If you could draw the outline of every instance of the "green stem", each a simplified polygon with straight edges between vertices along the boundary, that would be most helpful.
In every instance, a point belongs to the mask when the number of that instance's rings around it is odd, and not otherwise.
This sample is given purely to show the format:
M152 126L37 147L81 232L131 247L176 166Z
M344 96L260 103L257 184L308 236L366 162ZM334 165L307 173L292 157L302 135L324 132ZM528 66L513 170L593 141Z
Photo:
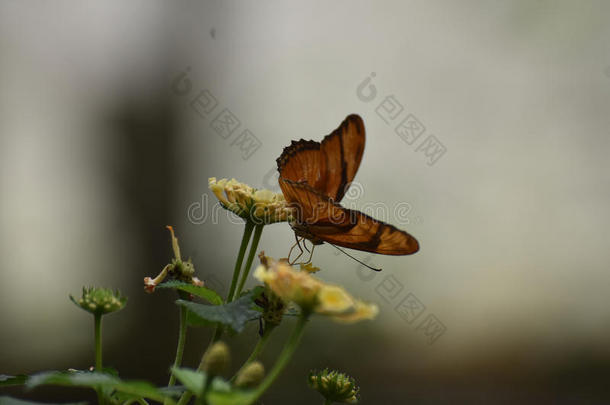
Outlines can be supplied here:
M96 371L101 372L102 370L102 324L101 326L102 318L102 314L98 313L94 314L95 332L95 367Z
M246 250L253 232L255 225L252 221L246 221L245 227L240 246L233 273L231 285L225 302L232 302L234 297ZM211 345L220 339L225 329L221 326L217 326L210 342L207 347L197 370L200 372L203 364L203 357ZM192 395L188 392L185 392L178 401L177 405L185 405L190 399ZM255 241L253 242L254 250L255 252L262 230L262 225L259 224L260 230L257 228L255 235ZM248 268L250 267L253 259L249 258L253 255L252 248L248 259ZM240 293L243 286L243 282L242 282L239 289Z
M324 405L332 405L333 401L329 400L331 399L326 399L324 403Z
M235 265L233 275L231 286L229 292L227 296L227 302L231 302L237 283L239 276L240 271L243 261L245 254L246 249L248 244L255 224L250 221L246 221L245 227L239 251Z
M214 343L218 341L221 337L224 332L224 330L223 326L219 325L216 328L212 338L208 346L208 348Z
M257 343L251 354L238 371L231 379L232 382L240 372L249 364L256 360L266 345L268 341L269 337L276 326L277 325L269 325L271 326L266 326L265 330L260 338Z
M94 313L95 345L95 371L102 372L102 344L101 340L102 336L102 324L101 326L102 318L102 313ZM102 405L106 402L100 387L96 389L98 400L98 404Z
M177 404L178 405L185 405L188 403L192 396L192 393L185 391L180 398Z
M265 224L260 224L256 226L249 253L246 263L245 267L242 273L242 277L240 281L239 286L235 295L235 296L239 296L244 286L250 271L258 246L262 233Z
M288 341L284 347L277 361L269 373L255 391L249 400L248 405L253 403L260 398L265 391L271 386L288 363L297 348L308 320L310 314L302 313L298 320L296 325Z
M210 375L206 377L206 381L205 382L204 387L200 396L196 402L196 405L208 405L206 397L212 382L215 376L214 375Z
M254 228L254 223L246 220L245 227L240 246L233 273L231 286L225 302L231 302L233 294L234 294L245 254L248 245ZM220 339L225 329L219 325L216 328L212 338L202 356L202 358L197 370L200 371L203 365L203 357L211 345ZM192 396L191 392L184 392L176 405L186 405Z
M184 351L186 335L187 325L187 312L186 307L180 305L180 317L179 332L178 341L175 360L173 366L176 368L181 366ZM175 384L176 378L172 372L170 378L168 386L172 386Z

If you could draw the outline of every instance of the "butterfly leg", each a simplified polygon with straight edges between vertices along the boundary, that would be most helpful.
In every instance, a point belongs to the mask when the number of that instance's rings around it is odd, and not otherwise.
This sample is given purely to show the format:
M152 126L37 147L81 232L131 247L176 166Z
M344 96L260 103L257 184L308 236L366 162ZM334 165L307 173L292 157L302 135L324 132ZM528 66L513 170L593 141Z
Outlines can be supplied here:
M313 255L315 248L316 245L314 244L312 244L312 246L308 260L303 264L307 264L311 263Z
M294 244L293 244L289 251L288 258L288 262L291 263L290 258L294 249L297 245L296 243Z
M303 254L304 253L299 240L296 234L295 233L295 238L296 242L291 248L289 252L288 259L290 265L294 264ZM293 261L290 261L290 258L295 247L297 247L297 245L300 251L300 252L297 256Z
M300 242L301 241L297 240L297 246L299 247L300 251L300 252L290 264L292 265L296 263L299 258L304 254L304 252L300 244Z
M303 251L292 261L291 265L299 264L303 264L304 265L310 263L312 259L315 247L315 244L312 243L311 251L306 245L305 238L303 238L299 241L303 243L303 247L309 254L310 252L309 257L306 261L301 261L303 262L296 263L298 259L302 256L304 252Z

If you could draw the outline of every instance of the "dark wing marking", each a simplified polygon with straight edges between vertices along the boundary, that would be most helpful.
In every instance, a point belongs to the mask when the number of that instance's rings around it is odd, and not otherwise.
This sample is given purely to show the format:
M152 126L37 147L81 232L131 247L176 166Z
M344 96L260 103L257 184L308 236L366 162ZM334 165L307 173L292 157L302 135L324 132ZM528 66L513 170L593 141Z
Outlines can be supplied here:
M288 179L280 178L280 185L287 199L295 209L295 226L305 230L309 234L318 239L339 246L364 251L388 255L406 255L416 253L419 249L419 244L413 236L391 225L375 219L359 211L345 208L304 182L294 182Z

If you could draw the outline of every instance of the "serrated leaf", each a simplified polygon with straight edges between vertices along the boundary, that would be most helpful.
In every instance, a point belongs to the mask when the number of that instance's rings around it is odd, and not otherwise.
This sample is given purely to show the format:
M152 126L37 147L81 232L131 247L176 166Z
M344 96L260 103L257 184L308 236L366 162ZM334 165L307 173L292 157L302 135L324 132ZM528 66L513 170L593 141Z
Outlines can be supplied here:
M207 326L211 323L219 323L228 326L236 332L241 332L247 322L259 318L261 314L258 310L254 309L255 305L253 301L252 295L245 295L234 301L224 305L214 306L201 304L183 300L177 300L176 303L185 307L193 314L188 317L189 324L193 326Z
M222 305L223 301L221 297L214 291L208 288L200 286L196 286L188 283L176 280L172 280L158 285L154 288L171 288L176 289L190 293L203 299L214 305Z
M14 376L6 375L0 375L0 386L11 386L24 385L28 378L28 376L26 375L21 374L21 375Z
M49 403L36 402L27 400L18 399L6 396L0 396L0 405L54 405L56 404ZM87 405L87 402L74 402L70 403L57 404L58 405Z
M196 396L200 396L203 391L205 382L207 377L205 373L186 368L172 367L171 371L174 376L183 384L185 388Z
M51 372L44 372L33 375L29 378L26 384L27 388L32 388L43 385L77 386L95 388L112 389L118 392L136 397L143 397L162 402L167 398L171 404L173 402L169 397L154 386L147 382L141 381L123 381L116 377L104 373L83 371L63 372L53 371Z

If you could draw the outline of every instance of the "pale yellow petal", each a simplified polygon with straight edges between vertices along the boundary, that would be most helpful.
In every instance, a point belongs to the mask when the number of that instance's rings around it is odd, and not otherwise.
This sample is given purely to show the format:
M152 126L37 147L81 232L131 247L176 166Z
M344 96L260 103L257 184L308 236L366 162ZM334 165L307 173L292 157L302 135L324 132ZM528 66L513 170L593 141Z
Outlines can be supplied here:
M333 316L333 319L339 322L346 323L352 323L357 322L363 320L371 320L375 318L380 310L376 304L371 304L365 303L361 301L357 301L353 310L349 312L339 315Z
M328 285L324 285L320 290L318 294L318 304L315 311L324 314L340 314L350 310L350 309L354 308L355 304L354 299L342 288L338 286Z

